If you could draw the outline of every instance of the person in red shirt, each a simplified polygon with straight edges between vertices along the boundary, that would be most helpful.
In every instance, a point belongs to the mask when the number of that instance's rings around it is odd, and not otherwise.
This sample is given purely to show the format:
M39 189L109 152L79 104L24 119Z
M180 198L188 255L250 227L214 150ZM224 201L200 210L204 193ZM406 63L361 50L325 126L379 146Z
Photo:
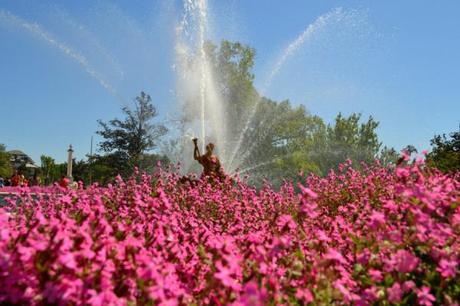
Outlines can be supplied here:
M59 186L63 188L68 188L69 184L69 180L70 179L66 178L63 174L61 178L59 181Z
M223 168L217 156L212 153L215 147L213 143L209 143L206 147L206 153L202 155L200 154L197 143L198 138L194 138L193 141L195 146L194 151L194 159L198 161L203 167L202 177L216 178L222 180L225 176Z
M10 180L11 182L11 186L15 187L20 185L21 181L21 177L16 169L13 175Z

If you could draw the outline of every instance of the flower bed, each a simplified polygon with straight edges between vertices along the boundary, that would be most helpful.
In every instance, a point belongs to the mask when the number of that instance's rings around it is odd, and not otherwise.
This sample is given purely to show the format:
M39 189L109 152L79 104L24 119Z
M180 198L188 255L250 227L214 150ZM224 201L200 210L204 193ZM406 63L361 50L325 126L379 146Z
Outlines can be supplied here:
M231 304L236 305L289 304L295 305L314 304L438 304L455 305L460 298L458 263L460 256L460 183L454 178L423 169L421 164L390 169L374 166L358 173L348 163L337 173L331 173L325 178L307 177L298 194L293 185L285 184L278 192L267 186L258 191L239 182L229 181L221 184L202 182L196 186L180 183L178 174L163 172L152 178L146 175L124 182L120 179L112 186L101 188L94 186L85 190L65 190L54 187L42 189L44 193L33 196L25 189L10 204L0 209L0 304L123 305Z

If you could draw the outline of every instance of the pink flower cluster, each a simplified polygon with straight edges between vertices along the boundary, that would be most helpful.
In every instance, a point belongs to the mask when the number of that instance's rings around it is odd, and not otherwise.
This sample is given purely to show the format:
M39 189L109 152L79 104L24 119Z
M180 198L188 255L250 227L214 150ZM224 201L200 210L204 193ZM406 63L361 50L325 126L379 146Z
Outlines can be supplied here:
M179 175L173 172L161 172L153 176L139 175L125 182L119 178L112 186L73 190L50 187L35 195L25 189L6 206L0 209L0 304L61 305L259 305L352 304L359 305L382 304L457 305L460 298L460 184L457 179L426 169L420 164L389 169L376 165L357 172L347 162L338 173L332 172L325 178L309 176L300 187L287 183L277 192L268 185L258 190L234 179L220 183L203 181L196 185L181 182Z

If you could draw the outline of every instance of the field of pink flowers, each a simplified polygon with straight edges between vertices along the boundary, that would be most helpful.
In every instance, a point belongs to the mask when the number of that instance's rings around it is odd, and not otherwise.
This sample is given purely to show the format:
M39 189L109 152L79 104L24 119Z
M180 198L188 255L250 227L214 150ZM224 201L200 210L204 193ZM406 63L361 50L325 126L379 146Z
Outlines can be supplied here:
M457 305L460 298L460 279L458 270L460 254L460 184L457 178L425 169L421 163L394 169L372 166L358 172L346 163L338 173L331 173L325 178L309 177L298 187L287 183L277 192L268 185L258 191L236 180L213 184L202 182L196 186L179 183L179 175L169 172L162 172L152 177L145 175L136 177L125 182L120 179L108 188L92 187L88 189L66 190L55 187L44 188L34 195L26 189L20 190L20 195L0 210L0 304L53 305L223 305L273 305L340 304Z

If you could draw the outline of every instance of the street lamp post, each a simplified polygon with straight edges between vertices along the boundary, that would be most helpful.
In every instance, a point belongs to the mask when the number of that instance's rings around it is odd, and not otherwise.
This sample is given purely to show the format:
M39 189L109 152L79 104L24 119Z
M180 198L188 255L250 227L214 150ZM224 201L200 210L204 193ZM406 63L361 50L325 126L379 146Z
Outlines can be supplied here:
M73 152L72 145L69 145L68 153L67 170L67 177L70 181L71 183L73 180L72 174L72 170L73 156L72 158Z

